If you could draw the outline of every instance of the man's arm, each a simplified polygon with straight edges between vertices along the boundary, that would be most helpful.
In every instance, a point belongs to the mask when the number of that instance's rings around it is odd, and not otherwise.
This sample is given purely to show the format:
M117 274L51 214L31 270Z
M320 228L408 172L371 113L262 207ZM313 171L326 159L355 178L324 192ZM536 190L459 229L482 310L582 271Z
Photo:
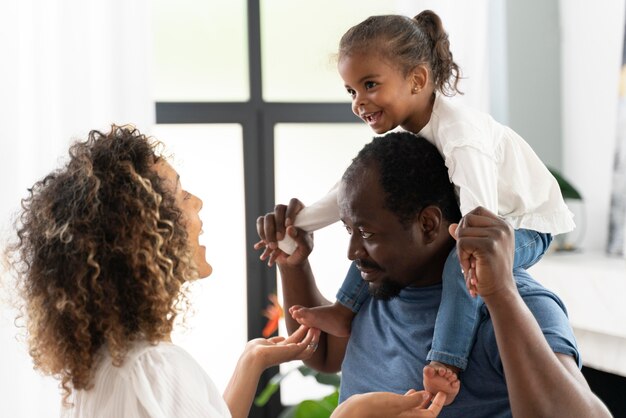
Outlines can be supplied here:
M526 417L570 417L574 416L595 417L611 417L610 412L591 391L572 357L567 355L555 354L548 344L539 325L517 290L512 273L514 237L511 227L504 221L485 209L477 208L464 217L458 226L451 226L451 234L456 238L460 261L473 287L483 299L490 313L504 370L513 416Z
M265 248L261 258L264 260L268 259L270 263L276 263L279 269L282 282L284 308L287 310L294 305L300 305L306 307L313 307L331 304L320 292L316 284L308 259L313 247L312 236L292 226L289 221L285 232L294 239L298 247L290 256L278 249L272 249L265 247L262 241L254 247L258 249ZM317 351L305 363L312 368L324 372L332 373L340 371L347 344L348 339L336 337L322 333ZM257 230L262 240L267 236L268 227L273 228L275 223L273 213L257 219ZM299 328L300 324L295 321L290 315L285 315L286 325L290 334ZM285 213L286 208L277 208L274 213Z

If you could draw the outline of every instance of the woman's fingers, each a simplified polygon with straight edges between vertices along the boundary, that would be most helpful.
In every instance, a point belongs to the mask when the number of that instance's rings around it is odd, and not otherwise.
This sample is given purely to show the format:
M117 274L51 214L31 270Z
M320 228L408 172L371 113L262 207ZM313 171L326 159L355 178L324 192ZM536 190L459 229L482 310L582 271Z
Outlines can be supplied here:
M444 406L447 397L445 393L443 392L438 392L433 399L431 404L428 409L430 411L435 415L432 416L437 416L441 411Z

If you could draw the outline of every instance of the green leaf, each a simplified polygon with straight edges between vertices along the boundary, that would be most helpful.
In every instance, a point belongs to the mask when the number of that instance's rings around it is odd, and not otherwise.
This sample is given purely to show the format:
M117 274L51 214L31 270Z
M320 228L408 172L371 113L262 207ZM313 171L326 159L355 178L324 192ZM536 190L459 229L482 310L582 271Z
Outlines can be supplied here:
M259 407L266 405L269 400L276 391L280 388L280 384L272 383L270 382L254 400L254 404Z
M296 409L294 414L294 418L329 418L335 408L322 400L305 400L300 403Z
M333 386L336 388L338 388L340 384L340 376L337 374L322 373L312 369L304 365L298 367L299 372L304 376L313 376L318 383Z
M337 389L333 393L319 400L306 400L296 405L288 407L280 414L278 418L328 418L337 407L339 394Z
M339 392L340 391L336 390L333 393L323 398L322 402L328 405L333 410L338 406Z
M296 411L299 405L293 405L288 407L279 414L278 418L294 418L295 416Z
M555 178L560 188L563 198L565 199L582 200L582 196L574 186L568 181L556 170L552 168L548 167L548 168L551 173Z
M283 379L293 371L293 369L284 374L279 372L272 377L266 386L259 395L255 398L254 403L257 406L261 407L265 405L269 400L274 393L277 392L280 387L280 384Z

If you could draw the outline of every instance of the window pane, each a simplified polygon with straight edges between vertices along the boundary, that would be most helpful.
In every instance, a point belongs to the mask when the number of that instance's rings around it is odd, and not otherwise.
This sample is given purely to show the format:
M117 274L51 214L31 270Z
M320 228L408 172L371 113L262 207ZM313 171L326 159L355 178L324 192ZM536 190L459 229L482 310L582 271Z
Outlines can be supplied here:
M364 124L278 124L275 128L275 178L276 202L287 203L290 198L297 197L306 204L311 204L323 196L340 178L344 171L361 148L373 138L373 132ZM334 301L335 295L341 284L349 266L347 255L348 236L340 221L315 233L315 248L309 259L316 277L318 286L327 299ZM327 386L321 386L311 377L304 378L297 372L293 372L280 387L283 403L290 404L328 394L333 390ZM295 362L281 366L281 370L285 371L298 366L300 362ZM286 335L284 327L279 333Z
M245 101L249 99L247 22L247 9L245 0L155 0L153 4L154 60L155 101Z
M346 30L371 15L395 13L400 13L402 4L406 5L406 1L391 1L369 0L349 1L321 0L315 1L293 0L261 0L261 24L263 93L265 101L317 102L332 101L337 102L349 100L342 81L337 72L335 58L340 38Z
M213 275L193 284L191 293L193 313L189 315L186 331L178 327L173 337L175 342L189 351L204 368L221 391L225 388L241 352L237 349L231 350L223 349L222 342L227 341L229 346L242 348L247 340L247 318L245 244L245 223L242 132L241 126L232 124L208 125L156 125L151 133L166 145L167 154L172 154L171 162L181 177L181 183L184 188L203 199L203 208L200 214L204 233L200 237L201 243L207 247L207 259L213 267Z

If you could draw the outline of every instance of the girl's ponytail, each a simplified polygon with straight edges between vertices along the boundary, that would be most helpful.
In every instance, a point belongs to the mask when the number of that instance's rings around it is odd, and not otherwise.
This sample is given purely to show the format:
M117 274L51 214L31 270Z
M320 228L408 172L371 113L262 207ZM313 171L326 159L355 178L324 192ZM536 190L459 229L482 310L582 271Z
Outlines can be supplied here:
M430 41L430 49L431 51L430 64L436 88L444 94L450 96L456 93L463 94L458 88L458 84L460 77L460 70L458 65L454 62L447 33L445 31L441 20L437 14L430 10L425 10L415 16L413 20L422 32L427 36Z

